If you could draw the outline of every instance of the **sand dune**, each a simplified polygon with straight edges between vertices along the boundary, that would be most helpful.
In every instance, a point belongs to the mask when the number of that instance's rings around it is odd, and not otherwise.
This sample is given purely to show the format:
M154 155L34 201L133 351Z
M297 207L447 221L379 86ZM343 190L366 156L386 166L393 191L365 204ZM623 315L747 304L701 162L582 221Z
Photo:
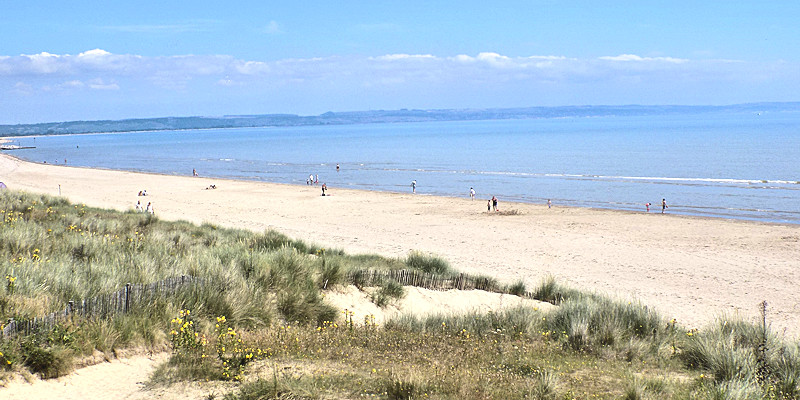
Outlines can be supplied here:
M800 226L668 215L587 209L504 203L500 197L501 210L518 210L520 215L501 215L486 212L486 200L470 201L465 190L465 198L446 198L407 193L384 193L328 188L331 196L321 197L319 188L313 187L135 173L26 163L0 155L0 180L15 189L58 195L59 191L72 202L123 210L132 208L137 200L153 203L157 215L162 218L204 222L259 231L272 227L288 235L354 253L370 252L399 257L414 249L441 255L460 271L491 275L507 282L522 280L531 286L550 273L565 283L581 288L639 300L690 327L701 327L720 314L734 313L755 320L760 301L768 301L769 320L775 329L797 337L800 328ZM148 189L149 197L136 197L141 189ZM203 190L212 183L219 189Z

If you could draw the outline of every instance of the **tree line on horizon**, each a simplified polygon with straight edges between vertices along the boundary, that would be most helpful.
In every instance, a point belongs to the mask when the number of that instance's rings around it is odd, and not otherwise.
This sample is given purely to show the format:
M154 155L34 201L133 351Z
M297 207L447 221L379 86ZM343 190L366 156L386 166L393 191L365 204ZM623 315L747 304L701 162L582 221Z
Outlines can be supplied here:
M144 118L113 120L73 121L7 125L0 125L0 136L60 135L65 134L132 132L147 131L209 129L337 125L379 123L479 120L553 118L580 117L667 115L718 112L779 112L800 110L800 102L783 103L754 103L719 106L649 105L539 107L481 109L434 109L424 110L414 109L329 112L314 116L303 116L292 114L237 115L208 117L202 116Z

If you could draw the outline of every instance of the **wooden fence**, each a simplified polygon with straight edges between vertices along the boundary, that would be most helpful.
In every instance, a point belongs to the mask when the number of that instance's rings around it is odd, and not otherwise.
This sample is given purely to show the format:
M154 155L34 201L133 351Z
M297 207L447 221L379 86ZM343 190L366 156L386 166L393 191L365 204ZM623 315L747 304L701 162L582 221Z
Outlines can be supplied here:
M394 281L404 286L413 286L436 290L448 290L453 289L464 290L475 289L496 292L500 292L502 288L498 287L495 281L484 277L477 277L461 274L455 277L447 278L424 272L415 270L362 270L350 271L346 276L346 281L360 287L365 287L374 286L387 281Z
M394 281L404 286L412 286L435 290L480 290L498 293L508 293L507 287L500 285L494 280L490 278L460 274L456 276L447 278L437 275L416 270L404 270L364 270L350 271L346 276L346 281L360 287L375 286L387 281ZM528 293L528 297L533 296Z
M180 289L188 287L196 287L203 284L204 280L191 276L171 277L158 282L146 284L128 284L119 291L89 299L78 301L69 301L64 310L55 312L48 315L19 321L11 319L2 326L0 338L10 338L20 334L29 334L43 328L51 328L61 321L65 321L75 316L86 318L109 318L117 314L128 312L137 305L148 304L157 298L173 295Z
M512 285L504 285L491 278L461 274L449 278L416 270L407 270L362 270L350 271L346 276L346 282L359 287L365 287L376 286L388 281L394 281L404 286L412 286L435 290L479 290L496 293L511 294L530 299L545 301L558 306L563 300L563 294L559 292L550 293L549 298L539 298L538 293L526 291L522 292Z
M148 284L128 284L121 290L86 300L69 302L64 310L55 312L43 317L38 317L21 321L10 320L1 326L0 339L13 337L19 333L28 334L42 328L51 328L59 322L67 320L75 316L86 318L109 318L117 314L129 312L136 305L147 304L158 298L173 295L181 288L190 287L195 289L204 285L207 281L191 276L179 276ZM493 279L462 274L448 278L420 271L419 270L359 270L347 272L345 282L361 287L376 286L388 281L393 281L405 286L414 286L434 290L481 290L498 293L509 293L509 287L497 284ZM525 292L521 297L534 298L533 293Z

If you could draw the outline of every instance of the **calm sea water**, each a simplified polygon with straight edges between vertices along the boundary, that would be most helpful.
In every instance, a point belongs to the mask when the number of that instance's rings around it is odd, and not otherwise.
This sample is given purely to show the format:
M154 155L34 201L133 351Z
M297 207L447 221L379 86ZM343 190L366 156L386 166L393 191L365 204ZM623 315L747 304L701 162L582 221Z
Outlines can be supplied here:
M411 180L416 180L419 195L467 196L472 186L481 200L495 195L501 200L545 204L548 198L556 205L644 211L647 201L653 204L651 212L659 212L662 197L666 199L672 213L779 222L800 223L800 112L775 113L727 113L690 115L370 124L361 125L156 132L38 137L18 139L20 145L35 145L36 149L16 151L12 154L33 161L93 167L183 175L190 175L194 167L209 185L218 177L305 185L308 174L314 174L334 192L337 187L383 191L410 191Z

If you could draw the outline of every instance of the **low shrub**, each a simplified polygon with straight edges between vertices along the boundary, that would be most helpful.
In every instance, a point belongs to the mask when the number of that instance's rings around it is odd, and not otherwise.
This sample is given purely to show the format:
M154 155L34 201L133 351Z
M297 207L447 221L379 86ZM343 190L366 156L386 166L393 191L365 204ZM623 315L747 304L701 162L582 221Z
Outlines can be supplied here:
M72 362L74 355L73 351L62 346L43 347L31 341L26 341L22 343L23 363L31 372L39 374L44 379L54 378L65 375L72 371Z
M520 280L514 283L507 287L506 292L507 293L512 294L518 296L522 296L526 295L526 286L524 282Z
M340 258L321 257L321 262L318 286L319 288L323 289L343 283L344 278L344 274Z
M371 301L379 307L384 307L393 301L402 298L405 294L405 290L402 285L394 281L389 281L384 283L371 294Z
M559 304L563 299L562 288L557 284L554 276L548 274L542 281L532 294L534 299L551 303L552 304Z

